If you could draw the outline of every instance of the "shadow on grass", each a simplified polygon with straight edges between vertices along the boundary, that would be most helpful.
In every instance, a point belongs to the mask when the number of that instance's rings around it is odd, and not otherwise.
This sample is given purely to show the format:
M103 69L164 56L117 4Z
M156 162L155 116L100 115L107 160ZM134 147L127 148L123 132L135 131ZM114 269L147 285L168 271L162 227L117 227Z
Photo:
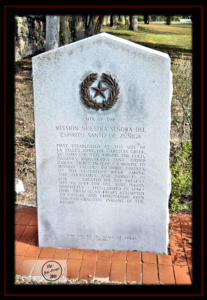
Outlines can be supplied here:
M154 49L160 51L164 52L174 57L174 56L179 57L182 55L187 56L186 58L189 59L192 54L192 50L190 49L186 49L179 47L173 46L175 45L158 44L147 42L137 42L130 38L129 37L129 41L136 43L140 45ZM115 36L125 37L127 36L131 37L131 34L129 33L117 33L119 32L113 33L108 31L108 33L109 33Z
M167 31L168 30L164 31L153 30L152 28L148 28L140 27L138 28L138 32L142 32L154 34L159 35L170 35L168 34L173 35L183 35L177 32Z
M177 47L173 45L160 44L156 44L147 42L135 42L135 43L148 47L168 53L168 52L178 54L182 54L182 53L186 55L188 54L189 56L192 52L192 50L190 49L184 49L180 47Z
M105 32L113 35L122 37L123 36L130 36L133 34L125 32L121 33L117 32L116 33L109 31L105 31ZM132 33L134 33L133 30Z

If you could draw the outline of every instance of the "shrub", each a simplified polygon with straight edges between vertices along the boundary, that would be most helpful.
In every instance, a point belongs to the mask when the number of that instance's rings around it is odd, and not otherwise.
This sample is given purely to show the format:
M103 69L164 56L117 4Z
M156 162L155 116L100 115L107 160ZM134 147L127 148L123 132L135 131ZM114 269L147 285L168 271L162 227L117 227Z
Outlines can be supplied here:
M144 21L144 17L142 15L138 15L138 22L143 22Z
M173 144L177 144L181 148L182 143L191 142L192 138L192 64L191 59L186 59L183 55L178 58L172 59L172 66L171 66L173 74L173 95L171 109L171 115L172 119L171 124L171 140Z
M174 145L171 145L170 159L171 179L172 187L169 204L170 211L173 212L181 208L181 203L187 200L191 199L192 189L192 147L191 143L182 143L179 148Z
M171 130L171 141L170 160L172 189L169 203L169 207L171 212L185 208L191 204L192 192L192 146L191 142L192 138L192 68L191 59L183 56L172 59L173 85L173 94L171 110L172 115Z

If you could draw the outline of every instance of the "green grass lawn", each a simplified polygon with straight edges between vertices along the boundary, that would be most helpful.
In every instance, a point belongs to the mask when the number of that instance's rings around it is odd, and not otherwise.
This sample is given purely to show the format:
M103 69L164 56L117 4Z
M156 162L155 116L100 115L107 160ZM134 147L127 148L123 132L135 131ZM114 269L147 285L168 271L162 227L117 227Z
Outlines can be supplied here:
M145 24L139 23L138 32L130 31L132 30L126 30L123 26L123 28L116 29L108 26L103 26L101 31L106 32L131 41L149 47L162 50L164 49L169 50L177 50L187 52L192 52L192 28L191 24L174 24L170 25L160 24Z

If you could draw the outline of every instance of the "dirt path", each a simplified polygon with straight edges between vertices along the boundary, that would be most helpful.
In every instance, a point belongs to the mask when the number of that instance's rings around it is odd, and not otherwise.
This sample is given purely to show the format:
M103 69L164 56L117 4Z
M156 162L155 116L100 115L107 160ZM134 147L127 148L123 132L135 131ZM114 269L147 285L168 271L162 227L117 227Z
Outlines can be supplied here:
M17 194L15 203L24 205L36 207L36 192L35 159L34 134L34 125L33 104L32 71L31 58L27 58L16 64L15 81L15 156L15 177L22 180L24 185L25 190L24 194Z

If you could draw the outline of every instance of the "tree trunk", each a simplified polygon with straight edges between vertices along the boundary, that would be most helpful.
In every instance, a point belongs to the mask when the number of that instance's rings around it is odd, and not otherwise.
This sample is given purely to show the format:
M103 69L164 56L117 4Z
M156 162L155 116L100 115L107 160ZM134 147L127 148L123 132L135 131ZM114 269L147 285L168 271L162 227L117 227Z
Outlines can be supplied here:
M129 16L125 16L125 24L126 28L129 28L130 24Z
M166 19L166 25L171 25L171 16L167 16Z
M130 15L129 18L129 30L133 30L133 16Z
M65 45L70 43L71 41L71 34L69 24L69 17L67 16L61 16L60 19L60 45Z
M60 17L58 16L46 16L46 51L54 49L58 47L59 47L59 39L60 21Z
M70 29L72 42L74 42L78 40L83 39L85 36L84 31L84 20L82 16L72 16L70 19Z
M129 17L130 21L130 25L129 29L135 31L139 30L138 29L138 16L131 16Z
M104 25L106 26L110 24L110 16L106 15L105 17L104 15L103 24Z
M84 36L87 37L94 35L100 32L101 28L101 27L103 23L104 16L85 16L83 17L84 23L84 27L85 33L84 31Z
M107 26L111 25L110 24L110 15L108 15L107 18Z
M117 27L118 21L118 16L117 15L113 15L113 26L116 27Z
M64 45L96 34L100 32L103 22L104 16L86 16L61 16L61 18L58 16L46 16L46 49L49 50L59 47L60 45Z
M91 36L92 35L100 33L102 24L103 24L103 16L98 16L96 20L94 20L94 27L90 32Z
M133 31L138 31L138 16L133 16L132 21Z
M149 15L144 15L144 22L145 24L149 24Z
M111 14L110 19L110 27L113 27L113 16Z
M125 19L123 15L120 15L118 19L118 20L120 24L125 25Z

